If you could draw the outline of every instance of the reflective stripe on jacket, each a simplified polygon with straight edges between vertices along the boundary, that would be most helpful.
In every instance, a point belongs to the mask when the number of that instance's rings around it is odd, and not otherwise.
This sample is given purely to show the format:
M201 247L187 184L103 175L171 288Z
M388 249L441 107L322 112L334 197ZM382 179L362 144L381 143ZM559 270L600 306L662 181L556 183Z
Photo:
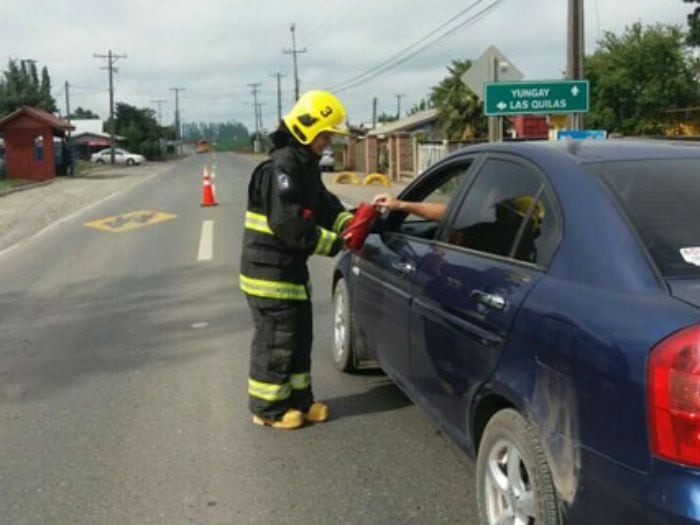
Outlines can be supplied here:
M258 165L252 174L248 189L248 202L245 217L240 282L241 289L247 294L259 297L287 300L307 300L309 276L306 264L308 257L314 254L333 256L342 248L342 240L339 235L352 217L351 213L345 210L338 198L327 190L322 181L317 156L307 147L287 139L287 143L272 152L271 159Z

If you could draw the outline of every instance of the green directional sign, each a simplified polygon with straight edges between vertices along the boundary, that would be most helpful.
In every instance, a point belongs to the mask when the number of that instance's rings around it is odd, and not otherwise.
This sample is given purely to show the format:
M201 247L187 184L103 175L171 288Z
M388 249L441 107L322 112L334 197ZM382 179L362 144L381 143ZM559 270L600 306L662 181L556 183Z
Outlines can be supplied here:
M589 110L589 81L573 80L571 81L535 81L492 83L484 84L485 100L484 106L486 115L491 116L526 114L548 114L586 112Z

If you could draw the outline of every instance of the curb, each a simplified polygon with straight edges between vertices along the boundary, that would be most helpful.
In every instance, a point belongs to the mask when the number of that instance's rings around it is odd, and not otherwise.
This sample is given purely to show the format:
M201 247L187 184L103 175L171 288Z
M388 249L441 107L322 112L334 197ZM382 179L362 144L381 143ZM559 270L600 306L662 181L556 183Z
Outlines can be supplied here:
M35 183L32 183L21 186L18 187L0 191L0 198L14 193L25 191L36 188L48 185L53 183L57 180L54 178L49 180Z

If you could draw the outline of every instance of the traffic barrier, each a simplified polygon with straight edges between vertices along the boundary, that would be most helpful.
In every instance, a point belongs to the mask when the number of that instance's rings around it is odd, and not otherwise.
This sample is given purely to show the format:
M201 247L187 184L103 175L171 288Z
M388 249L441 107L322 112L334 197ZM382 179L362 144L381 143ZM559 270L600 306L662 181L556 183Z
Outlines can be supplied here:
M389 179L386 175L379 173L371 173L366 176L363 181L362 184L366 186L370 185L378 181L382 186L389 188L391 184Z
M332 180L333 183L341 184L345 184L349 183L354 184L360 184L360 180L354 172L341 172L334 176Z
M207 165L205 165L203 171L203 194L201 206L214 206L218 205L215 198L213 185L211 179Z

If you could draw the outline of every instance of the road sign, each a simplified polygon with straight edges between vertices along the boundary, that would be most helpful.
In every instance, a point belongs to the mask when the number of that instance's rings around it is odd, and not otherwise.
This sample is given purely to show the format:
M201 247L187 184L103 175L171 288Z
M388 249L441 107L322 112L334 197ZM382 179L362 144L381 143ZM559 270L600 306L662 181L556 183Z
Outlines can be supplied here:
M481 98L483 98L484 84L487 82L496 80L500 82L514 82L522 80L524 75L499 49L492 45L483 53L461 77L462 82L466 85Z
M568 139L573 139L577 140L590 139L601 140L607 138L607 131L603 130L558 130L556 136L557 140Z
M589 108L589 82L582 80L572 80L568 81L540 81L489 83L485 84L485 113L490 116L528 114L546 114L587 112Z

